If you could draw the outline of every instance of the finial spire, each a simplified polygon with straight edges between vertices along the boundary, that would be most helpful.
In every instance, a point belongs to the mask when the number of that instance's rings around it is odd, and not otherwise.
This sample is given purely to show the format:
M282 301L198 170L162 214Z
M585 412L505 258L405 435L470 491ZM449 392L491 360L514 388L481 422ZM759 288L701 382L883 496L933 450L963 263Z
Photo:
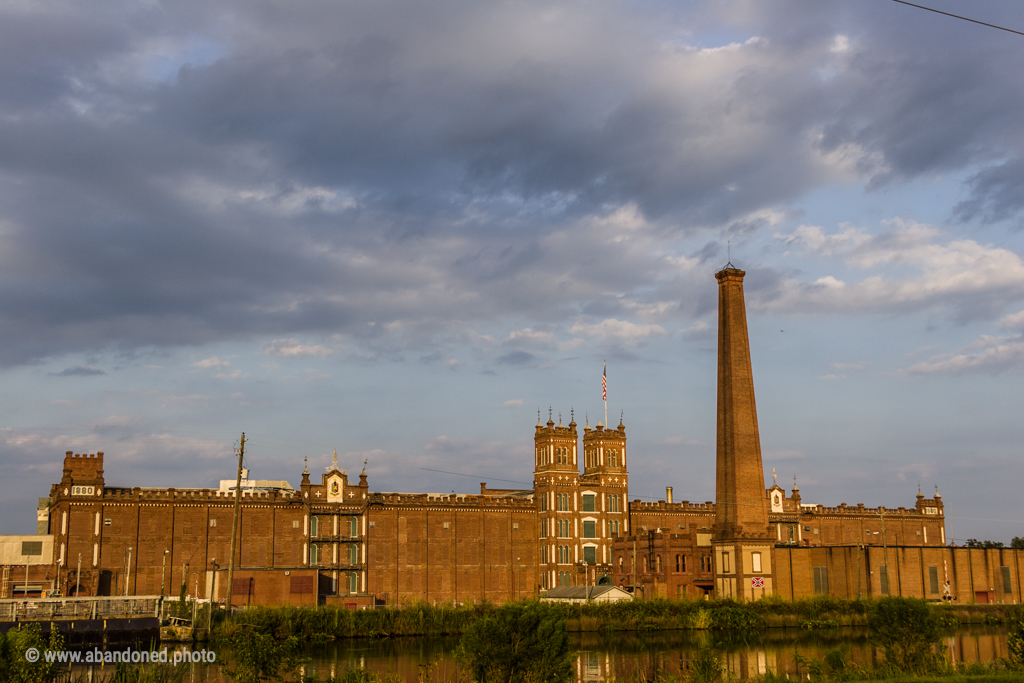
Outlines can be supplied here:
M777 483L777 475L776 470L773 466L772 474L773 480L773 486L778 484Z
M304 456L304 468L303 472L304 476L309 474L308 469L308 458Z
M537 412L538 420L537 425L539 428L542 424L541 419L541 410L538 406Z
M559 426L562 426L562 415L560 411L559 414Z

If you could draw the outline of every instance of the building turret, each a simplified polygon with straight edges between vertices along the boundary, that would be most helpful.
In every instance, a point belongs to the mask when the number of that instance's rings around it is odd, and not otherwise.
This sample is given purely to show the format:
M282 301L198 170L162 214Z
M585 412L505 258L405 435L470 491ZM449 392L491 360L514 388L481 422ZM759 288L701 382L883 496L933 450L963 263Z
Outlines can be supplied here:
M599 421L594 429L585 428L583 440L584 452L584 475L611 473L626 473L626 435L624 425L621 421L616 429L607 429Z
M574 420L567 426L561 425L561 417L557 426L549 414L549 419L546 425L538 424L535 431L535 475L545 472L567 472L578 473L577 456L577 444L578 436Z

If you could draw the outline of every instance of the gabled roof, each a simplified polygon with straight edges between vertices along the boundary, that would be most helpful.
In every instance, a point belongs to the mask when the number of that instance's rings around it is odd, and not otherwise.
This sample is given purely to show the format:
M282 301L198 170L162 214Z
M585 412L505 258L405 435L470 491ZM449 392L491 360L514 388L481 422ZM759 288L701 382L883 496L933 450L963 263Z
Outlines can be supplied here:
M614 593L619 594L618 597L627 597L632 598L631 594L615 586L560 586L551 588L547 590L543 597L551 599L577 599L581 600L594 599L609 593Z

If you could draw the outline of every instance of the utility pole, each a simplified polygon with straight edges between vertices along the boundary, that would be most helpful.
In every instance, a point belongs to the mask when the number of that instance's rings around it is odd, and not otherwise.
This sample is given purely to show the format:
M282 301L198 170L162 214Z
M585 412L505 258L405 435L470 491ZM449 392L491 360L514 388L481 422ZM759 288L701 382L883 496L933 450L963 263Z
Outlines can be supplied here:
M124 596L128 596L130 580L131 570L131 561L133 549L131 546L127 550L127 559L125 567L125 577Z
M166 569L167 555L170 551L165 548L162 558L161 583L161 591L160 596L161 600L163 599L165 594L166 576Z
M76 597L80 597L80 584L81 562L81 553L79 553L78 556L75 593Z
M632 559L633 565L632 569L633 581L633 596L636 597L637 579L637 544L635 531L634 529L633 542L633 555Z
M886 594L891 596L891 585L889 573L887 546L884 516L885 509L883 505L880 509L880 513L882 529L883 552L884 556L884 564L886 572Z
M236 483L234 509L231 543L231 552L229 560L227 593L226 604L226 608L230 614L232 600L233 578L236 551L237 535L240 514L241 486L242 468L246 438L244 432L242 432L238 452L239 456Z

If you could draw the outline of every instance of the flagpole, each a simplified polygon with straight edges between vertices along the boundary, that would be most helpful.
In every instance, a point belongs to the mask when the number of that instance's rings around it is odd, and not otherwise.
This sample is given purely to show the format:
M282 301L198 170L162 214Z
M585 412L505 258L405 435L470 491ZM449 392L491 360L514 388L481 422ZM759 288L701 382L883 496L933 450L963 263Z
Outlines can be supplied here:
M608 429L607 407L607 363L605 358L604 362L603 383L604 418L605 429Z

